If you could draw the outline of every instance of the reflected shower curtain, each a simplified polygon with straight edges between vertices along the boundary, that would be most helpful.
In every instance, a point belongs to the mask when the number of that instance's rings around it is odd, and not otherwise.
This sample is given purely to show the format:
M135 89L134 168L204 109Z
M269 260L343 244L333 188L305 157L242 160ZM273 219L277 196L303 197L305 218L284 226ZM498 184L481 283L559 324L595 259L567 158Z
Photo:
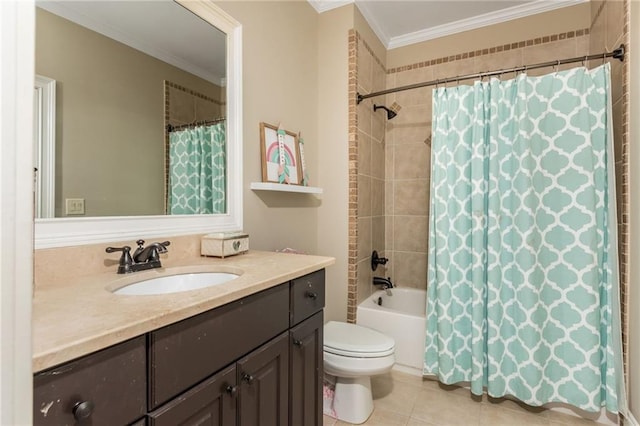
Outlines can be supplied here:
M481 395L484 387L492 397L511 395L533 406L560 401L594 413L604 407L613 413L626 410L623 381L614 178L609 63L594 70L578 68L539 77L521 75L510 81L477 82L473 85L433 90L432 176L429 241L427 327L424 374L435 374L443 383L470 382L472 393Z
M212 125L202 126L170 132L169 198L170 214L213 214L226 212L226 198L225 193L226 185L225 124L223 121Z

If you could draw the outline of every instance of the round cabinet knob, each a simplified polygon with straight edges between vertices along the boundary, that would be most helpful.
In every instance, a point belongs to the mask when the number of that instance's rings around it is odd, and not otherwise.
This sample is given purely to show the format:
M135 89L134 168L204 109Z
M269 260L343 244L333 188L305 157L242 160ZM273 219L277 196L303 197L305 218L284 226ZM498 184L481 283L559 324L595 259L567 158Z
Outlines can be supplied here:
M237 394L237 386L227 385L225 389L225 390L230 396L235 397Z
M317 293L310 291L308 291L305 293L306 297L307 297L314 300L317 299L318 295Z
M251 375L247 373L243 373L242 378L242 380L246 382L247 384L251 384L254 380L254 376Z
M303 344L304 343L300 340L294 338L293 340L293 344L296 346L301 347Z
M91 401L82 401L76 403L73 408L72 411L75 419L79 421L89 418L92 414L94 409L94 403Z

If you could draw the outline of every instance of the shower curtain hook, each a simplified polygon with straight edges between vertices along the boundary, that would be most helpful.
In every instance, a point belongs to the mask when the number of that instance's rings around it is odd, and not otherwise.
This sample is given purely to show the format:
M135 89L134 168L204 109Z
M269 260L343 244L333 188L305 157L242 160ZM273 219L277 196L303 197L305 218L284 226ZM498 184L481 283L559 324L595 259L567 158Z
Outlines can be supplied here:
M586 67L586 62L588 57L586 54L582 61L582 66L585 67Z
M557 73L559 71L560 61L561 60L557 60L557 62L554 68L555 68L555 72Z
M605 63L606 57L606 53L603 53L602 56L602 65L606 64Z

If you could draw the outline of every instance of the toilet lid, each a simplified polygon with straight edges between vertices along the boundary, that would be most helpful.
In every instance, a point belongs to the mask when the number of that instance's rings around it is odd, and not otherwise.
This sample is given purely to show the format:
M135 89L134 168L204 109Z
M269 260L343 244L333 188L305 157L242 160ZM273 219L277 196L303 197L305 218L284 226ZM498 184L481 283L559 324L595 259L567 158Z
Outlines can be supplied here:
M331 353L344 356L363 357L375 357L391 355L394 351L395 343L394 339L375 330L355 324L331 321L324 325L324 350Z

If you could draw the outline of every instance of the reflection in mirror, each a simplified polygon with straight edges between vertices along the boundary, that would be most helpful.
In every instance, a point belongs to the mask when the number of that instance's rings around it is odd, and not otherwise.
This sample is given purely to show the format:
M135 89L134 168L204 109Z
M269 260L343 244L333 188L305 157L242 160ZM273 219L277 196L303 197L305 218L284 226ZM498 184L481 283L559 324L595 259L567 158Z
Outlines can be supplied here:
M151 48L147 53L147 62L164 63L169 71L160 75L134 73L139 66L127 61L142 50L153 45L150 41L134 48L114 43L105 37L93 35L80 25L69 25L63 49L57 52L40 48L41 37L37 33L38 51L45 54L35 62L54 64L50 71L36 71L58 81L56 87L56 115L67 124L73 118L75 127L56 129L56 164L56 209L64 216L64 198L72 199L71 210L85 209L85 215L36 219L34 232L36 249L161 237L241 230L243 226L242 195L242 25L211 0L102 1L71 1L35 3L42 8L35 14L38 22L44 14L52 20L62 19L53 11L55 4L64 9L102 5L101 18L111 17L110 23L99 25L100 31L117 28L120 24L136 22L128 27L142 31L158 27L163 31L153 37L163 39L165 51L179 43L180 48L171 50L178 57L158 59ZM212 84L219 87L220 114L225 118L225 189L224 214L165 214L168 202L167 155L163 142L167 136L164 90L165 81L212 98L217 95L206 91ZM211 38L189 38L191 32L177 27L177 12L186 10L207 22L208 34L214 26L225 36L226 59L221 71L205 72L214 68L187 66L180 52L214 62L214 47ZM68 55L73 50L80 51L81 57L70 71L78 75L86 101L72 109L65 108L65 99L77 89L54 74L66 65L55 61L56 56ZM110 51L98 53L97 49L80 49L78 39L83 37L101 39L103 45L114 44L130 54L123 60ZM104 194L92 187L79 194L65 192L76 185L94 182L101 179L112 192ZM150 95L139 93L119 82L130 80L134 74L134 87L145 89ZM64 145L70 137L76 137L79 152L71 157L72 147ZM130 7L129 12L112 17L110 6ZM127 110L116 121L106 125L106 117L121 110ZM91 14L85 9L68 15L86 19ZM103 82L115 76L115 82L110 88ZM68 164L72 166L71 174L63 180ZM160 164L158 168L148 169L146 163ZM185 80L186 68L195 77ZM102 206L106 209L94 214L94 207ZM202 22L197 18L188 25L195 26ZM80 73L84 68L93 70L89 75ZM151 98L158 100L152 105L144 102ZM105 99L114 99L110 104L98 103ZM142 201L153 196L153 202ZM142 13L134 8L144 8ZM51 35L53 39L63 37Z
M226 90L226 38L224 33L173 1L79 1L69 2L46 1L36 3L36 74L56 80L55 157L54 217L136 216L142 215L226 213L226 182L225 144ZM206 153L202 159L196 154L204 149ZM191 126L206 121L207 126ZM175 130L169 133L167 124ZM215 127L207 123L216 121Z

